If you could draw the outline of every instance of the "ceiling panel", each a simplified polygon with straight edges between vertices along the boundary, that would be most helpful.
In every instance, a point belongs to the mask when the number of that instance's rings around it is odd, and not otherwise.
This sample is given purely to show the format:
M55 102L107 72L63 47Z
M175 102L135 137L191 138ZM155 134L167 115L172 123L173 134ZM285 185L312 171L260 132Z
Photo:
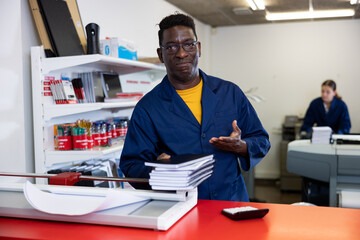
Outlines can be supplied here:
M309 10L309 3L311 2L314 10L325 10L348 9L353 9L357 12L354 17L347 17L348 19L353 18L360 18L360 12L359 5L351 5L349 0L311 0L313 1L305 0L264 0L266 8L264 11L252 11L249 6L246 0L165 0L201 21L214 27L221 26L228 26L249 24L272 23L267 21L265 17L266 13L279 13L284 12L307 11ZM242 8L241 11L242 15L236 15L233 10L235 8ZM310 20L300 20L303 21L312 21ZM316 21L321 21L321 19L317 19ZM343 18L335 18L338 19L345 19Z
M284 12L301 11L305 11L309 10L309 0L267 0L269 1L264 0L264 1L267 11L272 12Z

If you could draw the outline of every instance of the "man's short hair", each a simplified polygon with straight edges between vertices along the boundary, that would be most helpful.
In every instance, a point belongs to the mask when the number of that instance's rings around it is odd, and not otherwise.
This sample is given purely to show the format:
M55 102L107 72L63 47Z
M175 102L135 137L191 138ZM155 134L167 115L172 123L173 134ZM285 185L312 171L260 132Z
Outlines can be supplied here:
M159 46L161 46L162 45L163 35L164 30L168 29L175 26L184 26L188 27L192 29L197 41L197 35L196 33L194 20L190 17L186 15L180 13L176 13L163 18L159 24L160 29L158 32L159 42Z

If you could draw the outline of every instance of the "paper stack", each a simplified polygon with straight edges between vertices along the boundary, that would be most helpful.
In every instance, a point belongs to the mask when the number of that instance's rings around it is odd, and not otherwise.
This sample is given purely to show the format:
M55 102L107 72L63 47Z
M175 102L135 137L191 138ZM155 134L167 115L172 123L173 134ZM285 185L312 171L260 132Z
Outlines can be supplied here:
M211 176L213 169L215 160L212 155L200 154L202 155L184 155L174 156L169 159L154 161L156 162L146 162L145 165L155 167L150 174L150 178L149 183L153 190L190 190L195 188L202 182Z
M322 126L324 127L314 127L312 128L313 132L312 135L312 139L311 139L313 144L328 144L330 143L331 133L332 135L332 130L331 128L327 126Z

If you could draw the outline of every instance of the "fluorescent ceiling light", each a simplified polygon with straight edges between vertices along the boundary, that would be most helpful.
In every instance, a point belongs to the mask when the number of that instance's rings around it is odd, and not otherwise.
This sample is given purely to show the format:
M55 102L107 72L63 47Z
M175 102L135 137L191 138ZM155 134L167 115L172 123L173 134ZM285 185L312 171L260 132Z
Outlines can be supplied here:
M256 5L259 10L264 10L265 8L265 6L263 0L254 0L254 1Z
M252 0L247 0L247 1L250 6L252 10L257 10L257 6L255 4Z
M265 16L268 21L285 20L308 19L319 18L345 17L352 16L356 13L353 9L352 9L346 9L342 10L337 10L317 11L298 12L294 12L274 13L270 13Z
M247 0L248 4L250 5L251 9L255 11L256 10L264 10L265 8L265 6L263 0Z

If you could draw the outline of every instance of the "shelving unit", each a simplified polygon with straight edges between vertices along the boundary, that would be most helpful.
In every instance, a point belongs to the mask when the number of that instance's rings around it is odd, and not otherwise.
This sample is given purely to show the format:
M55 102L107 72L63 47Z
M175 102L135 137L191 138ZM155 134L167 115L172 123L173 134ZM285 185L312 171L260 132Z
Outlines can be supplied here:
M91 150L81 151L72 150L70 151L56 151L54 148L54 142L53 125L58 124L74 122L79 119L86 119L92 121L102 120L117 117L130 117L133 109L137 102L133 101L110 103L61 104L57 105L53 102L52 97L44 96L43 91L44 88L43 83L45 76L53 76L58 80L62 74L72 77L77 77L77 73L95 71L108 71L115 72L121 75L132 73L136 73L140 78L153 81L154 82L160 80L166 73L165 67L148 63L116 58L96 54L92 55L73 56L67 57L45 58L43 46L31 47L32 82L34 134L35 170L36 173L44 173L53 168L63 165L68 165L91 159L101 159L115 157L119 157L123 147L123 142L118 142L111 147L98 147Z
M161 71L161 72L165 70L163 66L156 65L148 63L118 58L111 57L98 54L94 54L92 55L71 56L67 57L47 58L42 58L42 70L43 74L47 74L52 71L73 67L86 66L92 68L106 68L110 67L116 72L121 72L121 74L126 74L144 71L150 70Z
M114 145L110 147L94 147L93 149L81 151L63 151L49 150L45 150L46 166L44 166L48 168L56 164L60 164L65 162L64 161L65 158L67 162L73 162L82 161L90 159L99 159L105 156L112 154L120 153L123 147L123 141Z
M48 121L54 118L80 113L89 112L105 109L117 109L122 108L133 107L135 106L137 102L135 101L130 101L132 102L128 102L106 103L96 103L74 104L44 104L44 121Z

